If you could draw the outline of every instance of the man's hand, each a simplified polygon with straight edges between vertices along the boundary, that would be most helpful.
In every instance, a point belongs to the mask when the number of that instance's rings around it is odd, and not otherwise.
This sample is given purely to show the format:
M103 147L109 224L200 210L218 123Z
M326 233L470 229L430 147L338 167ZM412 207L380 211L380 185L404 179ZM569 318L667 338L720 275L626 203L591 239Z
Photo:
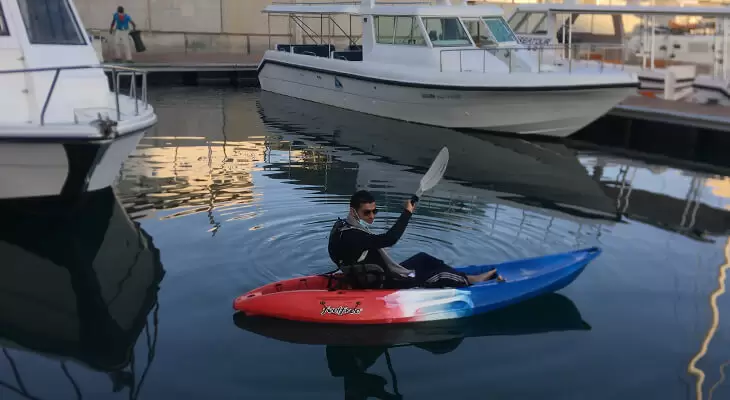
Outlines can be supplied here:
M412 200L408 199L405 202L405 206L404 204L405 209L412 213L414 212L415 206L411 201Z

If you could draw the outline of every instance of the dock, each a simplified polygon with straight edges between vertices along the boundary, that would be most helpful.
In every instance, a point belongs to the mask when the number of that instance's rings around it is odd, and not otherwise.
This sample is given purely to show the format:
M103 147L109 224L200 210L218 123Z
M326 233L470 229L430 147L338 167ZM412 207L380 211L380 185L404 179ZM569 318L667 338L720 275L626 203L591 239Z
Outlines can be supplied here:
M257 67L263 54L195 52L148 53L134 53L133 63L121 63L107 62L106 65L118 65L138 68L148 72L149 85L170 85L229 84L235 86L258 86ZM718 105L707 105L682 101L672 101L638 95L629 97L609 112L607 115L633 120L640 120L713 131L730 132L730 107Z
M146 71L150 85L168 85L173 84L196 85L202 82L223 81L236 86L241 84L248 85L257 85L257 66L262 57L260 54L218 53L208 52L174 52L170 53L134 53L133 63L106 61L105 65L133 67Z
M719 105L708 105L683 101L674 101L637 95L628 98L619 105L609 112L608 114L626 118L660 122L689 127L726 132L730 131L730 107Z

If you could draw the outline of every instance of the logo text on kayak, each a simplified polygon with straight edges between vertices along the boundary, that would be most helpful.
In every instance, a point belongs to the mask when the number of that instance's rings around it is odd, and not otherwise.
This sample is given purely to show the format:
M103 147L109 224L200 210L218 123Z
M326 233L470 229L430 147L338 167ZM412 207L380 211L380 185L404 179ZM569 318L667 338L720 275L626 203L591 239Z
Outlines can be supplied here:
M342 306L338 306L334 307L332 306L326 305L325 301L321 301L320 303L322 306L321 315L331 314L339 316L348 315L352 314L355 315L359 315L362 311L362 309L358 307L361 303L356 301L354 307Z

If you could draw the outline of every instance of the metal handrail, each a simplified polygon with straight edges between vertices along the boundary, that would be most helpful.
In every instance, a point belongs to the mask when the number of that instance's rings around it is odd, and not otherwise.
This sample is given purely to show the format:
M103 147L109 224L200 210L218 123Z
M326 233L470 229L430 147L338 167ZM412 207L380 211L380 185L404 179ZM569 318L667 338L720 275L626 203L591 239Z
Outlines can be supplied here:
M43 107L41 112L40 121L41 126L45 126L45 114L55 89L57 81L61 71L67 70L100 69L111 70L112 74L113 90L114 90L116 107L117 121L121 121L121 110L119 104L119 72L126 72L132 75L133 94L135 101L135 115L139 115L139 99L136 92L137 73L142 76L142 101L145 111L149 105L147 101L147 71L141 69L119 66L96 64L92 65L78 65L72 66L50 67L4 70L0 70L0 75L21 73L44 72L55 72L51 85L44 101Z
M360 5L363 3L360 1L341 1L319 2L290 2L274 1L270 4L293 5L315 6L328 5ZM430 5L432 1L416 1L402 2L396 1L394 2L376 2L376 5Z
M509 72L512 73L512 52L519 51L538 52L538 69L537 73L542 73L541 69L544 51L548 50L552 51L561 50L561 59L568 60L568 73L572 72L572 65L573 59L582 60L581 54L572 49L590 48L589 52L595 51L599 51L603 52L604 56L598 60L601 73L604 68L606 50L621 50L620 61L622 70L624 70L626 46L613 44L591 43L575 43L570 46L566 44L539 45L493 46L473 48L450 48L440 49L439 54L440 72L444 72L443 65L443 54L451 52L459 52L459 71L463 73L463 59L462 54L465 52L483 52L482 72L486 73L486 52L493 53L504 51L507 53ZM578 54L577 58L574 54Z

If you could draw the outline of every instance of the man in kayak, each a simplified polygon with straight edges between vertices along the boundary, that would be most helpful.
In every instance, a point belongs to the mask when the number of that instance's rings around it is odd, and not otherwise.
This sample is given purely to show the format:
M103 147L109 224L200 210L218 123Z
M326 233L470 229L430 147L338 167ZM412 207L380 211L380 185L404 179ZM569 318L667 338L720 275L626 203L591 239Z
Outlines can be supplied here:
M348 275L354 274L361 286L380 286L364 275L384 273L385 287L392 288L428 287L432 288L445 287L462 287L496 278L501 281L503 280L494 269L479 275L467 275L447 265L441 260L423 252L417 254L399 264L392 260L383 248L392 247L402 236L415 208L414 204L409 200L405 201L404 209L396 222L385 234L374 234L369 231L378 211L374 197L368 191L362 190L351 195L349 213L346 220L337 219L330 234L328 250L333 261Z

